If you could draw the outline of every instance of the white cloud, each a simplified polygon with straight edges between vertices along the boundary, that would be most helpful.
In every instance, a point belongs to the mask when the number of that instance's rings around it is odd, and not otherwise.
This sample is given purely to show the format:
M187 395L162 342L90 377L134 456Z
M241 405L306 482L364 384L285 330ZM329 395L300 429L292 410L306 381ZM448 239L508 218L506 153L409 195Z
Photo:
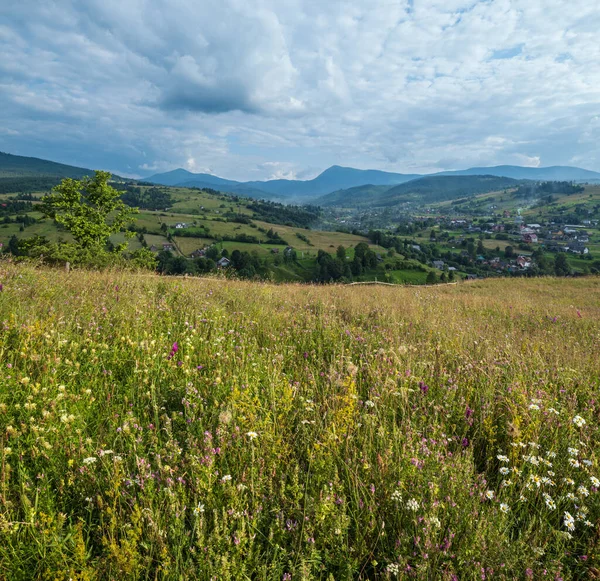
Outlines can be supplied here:
M0 8L0 124L3 128L3 149L85 165L144 170L182 166L237 179L302 176L302 168L323 168L333 163L402 171L421 171L509 163L537 166L576 162L600 170L600 146L597 139L597 113L600 102L600 45L596 39L600 8L587 0L572 0L567 8L562 0L428 0L376 3L366 0L323 2L316 0L98 0L82 3L60 0L49 4L26 0Z

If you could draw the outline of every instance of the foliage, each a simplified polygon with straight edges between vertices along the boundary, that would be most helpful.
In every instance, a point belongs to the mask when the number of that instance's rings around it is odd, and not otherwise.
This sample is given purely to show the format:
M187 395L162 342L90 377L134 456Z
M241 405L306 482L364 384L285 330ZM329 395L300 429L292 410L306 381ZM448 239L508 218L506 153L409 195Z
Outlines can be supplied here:
M164 279L114 271L71 273L0 263L0 317L4 324L0 342L4 372L0 378L1 479L0 570L5 579L267 579L462 579L589 579L598 568L599 475L600 363L594 355L600 323L597 307L599 279L496 280L457 286L410 289L363 287L277 286L230 281Z
M132 207L150 210L163 210L169 207L174 203L171 195L167 189L155 187L144 189L139 186L127 184L121 198L124 203Z
M132 221L136 210L125 205L121 199L121 193L109 185L110 173L96 170L94 178L85 177L81 180L66 178L51 193L42 199L42 209L45 214L64 226L73 236L78 244L83 248L104 248L110 235L119 231ZM123 244L115 248L118 253L127 246Z

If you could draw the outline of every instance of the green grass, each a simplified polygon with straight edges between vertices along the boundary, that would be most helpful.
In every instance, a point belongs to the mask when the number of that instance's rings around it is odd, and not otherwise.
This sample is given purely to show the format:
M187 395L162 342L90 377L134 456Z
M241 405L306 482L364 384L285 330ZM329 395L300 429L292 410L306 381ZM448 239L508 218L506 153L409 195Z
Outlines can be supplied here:
M600 476L599 391L600 278L492 280L433 287L274 285L215 279L167 278L144 274L50 270L1 262L0 267L0 365L0 578L14 580L45 579L118 580L159 579L465 579L554 579L591 579L599 566L598 531L600 497L594 477Z

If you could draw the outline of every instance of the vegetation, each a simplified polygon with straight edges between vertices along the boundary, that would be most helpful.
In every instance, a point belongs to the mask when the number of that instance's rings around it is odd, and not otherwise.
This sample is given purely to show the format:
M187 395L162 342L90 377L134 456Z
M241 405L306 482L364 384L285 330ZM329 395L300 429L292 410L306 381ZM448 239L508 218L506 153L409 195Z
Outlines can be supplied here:
M274 286L221 280L178 280L108 271L71 273L4 264L0 265L1 352L4 371L0 380L0 535L0 577L8 579L396 579L588 579L598 570L599 475L600 367L595 343L600 330L599 279L494 280L455 286L423 288Z

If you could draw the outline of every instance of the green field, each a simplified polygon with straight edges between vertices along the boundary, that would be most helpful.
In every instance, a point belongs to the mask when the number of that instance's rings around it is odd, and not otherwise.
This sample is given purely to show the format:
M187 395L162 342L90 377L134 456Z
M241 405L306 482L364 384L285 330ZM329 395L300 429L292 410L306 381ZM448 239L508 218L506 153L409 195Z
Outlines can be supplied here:
M22 266L0 261L1 366L0 389L0 578L11 580L50 579L108 580L169 579L229 580L336 579L594 579L599 568L600 476L600 360L597 355L600 332L600 279L499 279L433 287L325 286L239 282L220 278L190 279L118 272L70 272Z

